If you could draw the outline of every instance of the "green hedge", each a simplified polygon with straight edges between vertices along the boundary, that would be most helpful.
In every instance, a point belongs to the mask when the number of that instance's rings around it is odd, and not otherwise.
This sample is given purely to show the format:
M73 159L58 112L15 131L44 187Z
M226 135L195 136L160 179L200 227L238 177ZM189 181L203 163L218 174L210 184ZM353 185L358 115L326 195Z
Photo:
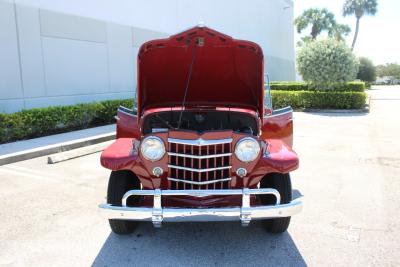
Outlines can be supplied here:
M338 91L361 92L365 91L365 83L363 82L354 81L354 82L343 83L339 83L331 84L323 86L319 85L319 86L308 83L302 82L270 82L271 90L299 91Z
M279 90L292 91L309 90L309 84L304 82L271 82L270 84L271 90Z
M63 132L108 124L114 122L114 118L117 108L121 105L128 107L133 107L133 100L109 100L100 102L72 105L73 106L59 106L43 108L36 108L15 113L9 114L0 114L0 143L4 143L13 141L58 133Z
M110 100L101 102L73 105L71 106L61 106L31 109L11 114L0 114L0 143L4 143L19 140L74 130L103 125L113 123L117 108L121 105L127 107L133 107L133 100ZM304 109L315 108L322 109L326 108L341 109L360 109L365 106L366 98L366 93L362 92L309 91L283 91L275 90L271 91L274 108L280 108L290 106L296 109Z
M366 101L367 96L365 92L332 92L310 91L271 91L273 105L274 109L279 108L290 106L296 109L308 109L312 108L321 109L360 109L364 108Z

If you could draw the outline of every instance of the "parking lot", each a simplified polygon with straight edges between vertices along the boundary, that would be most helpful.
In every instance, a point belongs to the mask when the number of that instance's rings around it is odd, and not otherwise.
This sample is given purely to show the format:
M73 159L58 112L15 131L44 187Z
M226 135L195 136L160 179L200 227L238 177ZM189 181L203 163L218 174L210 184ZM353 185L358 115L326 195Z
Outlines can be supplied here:
M294 148L298 152L301 163L300 169L292 173L293 188L304 194L304 210L293 218L288 232L281 235L267 234L258 222L254 222L247 228L242 228L239 222L166 224L160 229L154 229L150 223L142 224L131 236L118 236L111 233L107 220L102 217L96 206L105 200L109 171L100 166L99 153L48 166L46 157L34 159L0 167L0 266L90 266L136 265L141 266L190 266L194 265L213 266L237 266L241 265L260 266L286 265L295 266L400 266L400 146L398 140L400 136L400 87L380 87L371 91L371 113L295 113L295 129Z

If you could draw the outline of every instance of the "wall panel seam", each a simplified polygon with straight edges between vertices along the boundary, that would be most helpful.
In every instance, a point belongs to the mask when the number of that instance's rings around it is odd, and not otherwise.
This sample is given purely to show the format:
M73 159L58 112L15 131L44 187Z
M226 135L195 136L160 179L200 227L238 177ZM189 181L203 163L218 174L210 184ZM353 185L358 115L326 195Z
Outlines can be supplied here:
M106 36L107 54L107 65L108 83L108 91L112 91L111 86L111 81L110 64L110 49L109 36L108 32L110 28L110 26L108 22L106 25L106 32L105 30Z
M61 95L57 95L42 97L44 96L30 97L18 98L0 99L3 100L20 100L27 99L25 100L36 99L51 98L68 97L87 96L105 95L109 95L122 94L130 93L133 91L119 91L117 92L107 92L103 93L85 94L75 94Z
M43 45L42 30L42 21L40 15L41 17L41 9L39 9L38 12L38 17L40 32L40 37L39 35L41 47L41 54L43 73L43 79L44 91L46 97L48 93L47 83L46 68L45 64L44 51Z
M105 44L108 42L103 42L95 41L80 39L64 37L57 36L51 35L41 34L42 37L48 38L61 39L68 40L79 41L93 43L101 44Z
M20 42L19 33L17 13L16 4L14 1L13 5L14 13L15 28L16 32L17 46L18 55L19 73L20 82L23 98L23 106L25 109L25 93L23 80L22 69L21 55Z

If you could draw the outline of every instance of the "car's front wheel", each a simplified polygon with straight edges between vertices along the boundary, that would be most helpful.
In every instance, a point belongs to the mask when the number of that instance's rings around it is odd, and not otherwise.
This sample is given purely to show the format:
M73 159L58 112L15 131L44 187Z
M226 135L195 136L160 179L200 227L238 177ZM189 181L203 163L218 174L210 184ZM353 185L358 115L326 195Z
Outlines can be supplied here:
M112 171L109 179L107 195L107 202L110 204L120 206L122 205L122 198L125 193L130 190L136 189L140 189L140 183L138 179L132 172L124 170L118 171ZM109 223L111 228L114 233L121 235L126 235L132 233L135 229L139 222L134 221L113 219L109 219ZM131 196L129 199L130 202L137 202L139 201L138 197Z
M270 173L263 178L260 183L260 188L273 188L277 190L280 194L281 198L281 204L285 204L289 203L292 199L292 190L290 176L289 174L275 173ZM264 225L267 231L271 233L280 233L284 232L288 229L290 222L291 217L286 217L282 218L269 219L264 221ZM275 197L271 195L260 195L260 200L263 205L272 205L276 203Z

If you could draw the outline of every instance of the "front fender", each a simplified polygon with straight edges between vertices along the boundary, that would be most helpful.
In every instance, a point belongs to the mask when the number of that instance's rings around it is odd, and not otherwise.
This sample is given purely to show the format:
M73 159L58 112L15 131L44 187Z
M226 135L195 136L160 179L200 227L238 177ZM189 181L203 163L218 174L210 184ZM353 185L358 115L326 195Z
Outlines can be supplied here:
M107 148L102 152L100 159L102 166L106 168L114 171L119 170L130 170L137 164L139 160L137 152L134 148L134 143L138 140L131 138L119 138Z
M288 173L297 169L299 165L299 159L295 151L288 145L282 140L271 139L266 141L267 145L268 143L267 149L260 158L256 165L249 176L247 177L247 181L243 181L248 187L252 187L256 186L265 175L269 173Z
M102 166L113 171L122 170L128 170L132 171L136 175L137 175L144 189L152 189L161 187L161 181L167 177L165 172L162 177L156 177L149 172L145 165L138 154L139 145L139 141L134 138L119 138L112 144L106 149L102 153L100 159ZM153 163L148 163L151 167Z
M266 169L264 170L268 172L272 172L287 173L293 171L298 168L299 164L299 159L297 153L293 151L291 147L282 140L276 140L272 139L266 141L268 145L267 149L267 153L264 153L260 160L261 165Z

